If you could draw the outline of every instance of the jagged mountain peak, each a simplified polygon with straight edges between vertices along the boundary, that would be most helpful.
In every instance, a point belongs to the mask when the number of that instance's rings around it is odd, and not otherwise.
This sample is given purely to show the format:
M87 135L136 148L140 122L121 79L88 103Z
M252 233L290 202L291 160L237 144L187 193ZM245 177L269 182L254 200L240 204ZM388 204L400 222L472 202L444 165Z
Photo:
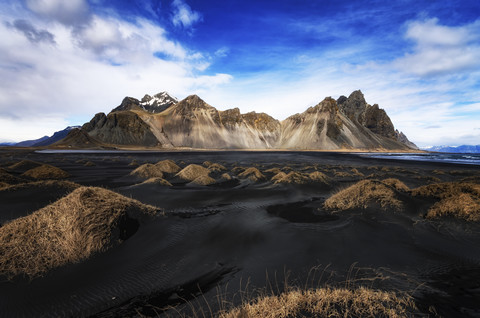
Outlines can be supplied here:
M174 104L178 103L178 99L165 92L161 92L151 96L147 94L140 100L132 97L125 97L120 105L112 110L112 112L122 111L129 110L143 110L152 113L158 113L162 112Z

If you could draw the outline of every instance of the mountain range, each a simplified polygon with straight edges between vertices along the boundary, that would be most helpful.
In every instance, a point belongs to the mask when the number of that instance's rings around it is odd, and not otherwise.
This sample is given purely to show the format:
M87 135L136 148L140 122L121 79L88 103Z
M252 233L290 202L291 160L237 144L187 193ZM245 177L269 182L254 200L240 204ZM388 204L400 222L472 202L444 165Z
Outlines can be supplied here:
M462 145L460 146L434 146L426 148L425 149L425 150L435 152L457 153L480 153L480 145Z
M80 128L71 129L66 137L50 146L65 148L145 147L169 149L180 148L211 149L320 149L324 150L353 149L407 150L418 149L404 134L395 129L387 113L376 104L368 105L361 90L356 90L348 96L342 96L336 100L329 97L302 113L293 115L282 121L277 120L267 114L252 112L242 114L238 108L221 111L208 104L196 95L191 95L180 101L165 92L153 96L145 95L141 100L131 97L125 97L119 106L115 107L109 114L98 113Z
M64 129L60 131L55 132L52 136L44 136L40 138L34 140L30 140L22 141L17 143L13 142L5 143L0 143L0 146L26 147L43 147L51 145L61 140L66 137L71 130L74 129L80 128L80 126L69 126Z

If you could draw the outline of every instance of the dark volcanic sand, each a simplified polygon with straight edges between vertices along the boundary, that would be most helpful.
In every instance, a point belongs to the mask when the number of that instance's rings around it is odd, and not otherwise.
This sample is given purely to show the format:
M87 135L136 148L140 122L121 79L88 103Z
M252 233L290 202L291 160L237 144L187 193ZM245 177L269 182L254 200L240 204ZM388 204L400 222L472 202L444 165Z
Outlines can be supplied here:
M186 299L209 314L205 299L214 312L218 308L216 296L221 290L226 300L239 304L239 293L249 280L248 290L265 287L281 290L286 272L290 284L317 286L327 282L333 284L351 280L377 288L411 293L421 311L427 312L432 305L439 315L447 317L480 317L480 224L450 219L432 221L423 219L428 202L412 198L406 212L383 212L377 209L344 212L333 214L323 210L323 202L334 193L365 177L351 173L354 167L365 176L375 173L377 179L398 178L411 188L434 182L455 181L480 175L480 167L435 163L401 161L361 158L353 154L294 152L217 152L46 154L2 150L0 154L0 168L24 158L50 164L69 172L69 180L84 185L101 186L164 209L167 215L140 227L134 235L117 247L82 262L53 270L43 277L32 279L17 277L10 281L3 277L0 283L0 317L83 316L111 317L162 314L162 309L168 305L177 305L188 314ZM267 180L255 183L245 180L233 180L222 185L196 186L177 184L170 188L153 184L134 186L142 181L128 175L135 167L128 164L134 159L142 163L171 159L183 168L190 163L202 164L206 160L224 165L230 174L234 166L257 167L267 176ZM41 189L28 189L15 192L0 191L1 222L30 213L61 197L64 193L46 193ZM296 171L313 172L312 164L334 180L331 187L320 185L274 185L268 180L274 175L263 172L270 168L288 166ZM349 176L334 176L341 171L348 172ZM319 271L313 275L310 269L319 266ZM168 315L176 316L178 312L170 310ZM95 166L84 166L87 161L93 162ZM365 282L365 278L379 278Z

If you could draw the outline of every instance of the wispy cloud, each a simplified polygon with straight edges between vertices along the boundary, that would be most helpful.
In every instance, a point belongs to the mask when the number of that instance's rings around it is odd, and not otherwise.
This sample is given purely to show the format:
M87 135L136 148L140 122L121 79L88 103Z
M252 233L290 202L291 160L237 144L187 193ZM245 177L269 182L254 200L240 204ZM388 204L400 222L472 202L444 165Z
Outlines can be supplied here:
M202 20L202 16L199 12L193 11L189 5L185 1L181 0L173 0L172 4L173 12L172 19L172 23L177 27L189 28L194 24Z
M434 18L421 21L413 21L408 23L405 38L414 42L413 50L394 62L400 70L424 77L439 75L448 75L457 74L460 72L469 72L473 69L479 69L480 65L480 20L461 26L449 26L441 25L438 19Z

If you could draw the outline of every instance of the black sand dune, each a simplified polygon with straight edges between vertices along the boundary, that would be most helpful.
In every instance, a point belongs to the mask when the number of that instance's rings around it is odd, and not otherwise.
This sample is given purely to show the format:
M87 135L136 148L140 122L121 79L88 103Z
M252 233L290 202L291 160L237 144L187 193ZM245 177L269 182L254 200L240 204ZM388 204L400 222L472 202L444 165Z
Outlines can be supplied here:
M324 287L326 283L351 288L345 283L391 292L406 293L412 296L419 312L433 317L431 305L441 317L475 317L479 315L480 285L480 223L450 214L433 218L427 218L428 211L436 204L449 196L434 187L418 188L432 184L428 177L435 176L443 183L461 182L462 178L480 176L479 167L369 159L346 154L306 153L179 152L171 153L102 154L98 153L53 155L31 153L29 159L60 168L69 174L68 181L85 186L102 186L141 203L162 208L166 216L143 222L122 242L92 254L81 261L62 265L33 278L3 275L0 284L0 317L53 316L72 317L165 316L191 315L191 306L209 315L223 308L218 303L219 290L228 303L241 304L240 290L254 292L257 287L283 291L284 279L288 271L288 283L301 287ZM33 212L36 202L43 207L69 194L66 190L57 196L33 187L26 190L18 190L11 196L0 190L1 210L10 209L20 216ZM196 164L178 176L179 170L169 163L172 172L165 172L163 177L171 186L156 182L146 182L129 174L138 167L129 165L134 159L141 165L147 163L154 165L167 158L181 169ZM373 193L363 204L327 208L329 198L356 187L361 182L367 187L374 185ZM187 177L210 176L216 183L208 185L191 184ZM402 205L398 210L395 204L382 204L384 190ZM476 186L472 185L460 191L476 202ZM290 176L286 182L276 183L270 179L281 171ZM329 182L302 182L315 171L322 172L316 176ZM6 157L21 160L24 153L13 153ZM232 180L219 182L223 173L228 173ZM95 166L84 166L85 161L94 162ZM176 306L175 310L163 311L169 306ZM7 219L16 218L12 213Z

